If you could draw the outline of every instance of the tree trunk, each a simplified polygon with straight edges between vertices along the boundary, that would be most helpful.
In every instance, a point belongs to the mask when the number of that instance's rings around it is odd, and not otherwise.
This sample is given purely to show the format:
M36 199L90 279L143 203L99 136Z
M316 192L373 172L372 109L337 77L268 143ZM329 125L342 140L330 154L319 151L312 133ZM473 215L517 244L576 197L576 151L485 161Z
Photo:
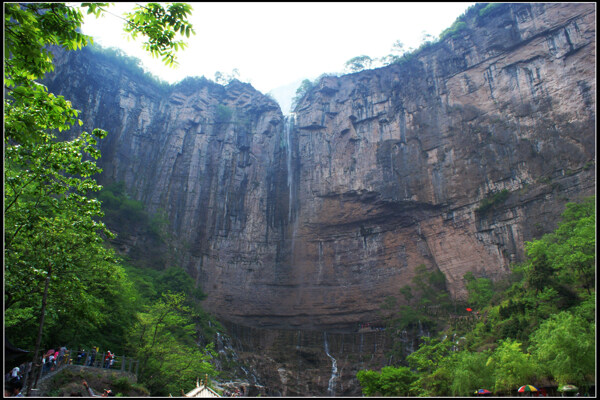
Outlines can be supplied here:
M41 311L38 335L36 342L35 350L33 360L33 366L38 362L38 357L41 344L45 314L47 299L49 285L51 277L52 270L52 266L50 265L47 276L45 282L44 292L43 294ZM38 379L39 375L36 374L36 379L28 387L26 396L29 396L31 390L33 386L37 384ZM43 369L43 365L39 367Z

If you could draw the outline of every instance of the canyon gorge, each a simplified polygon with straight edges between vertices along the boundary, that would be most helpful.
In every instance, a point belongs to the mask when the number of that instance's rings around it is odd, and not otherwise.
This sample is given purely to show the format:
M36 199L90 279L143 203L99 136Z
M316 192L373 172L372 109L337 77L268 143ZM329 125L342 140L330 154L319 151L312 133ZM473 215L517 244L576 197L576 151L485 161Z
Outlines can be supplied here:
M203 306L227 325L237 356L254 369L255 380L276 395L360 395L355 375L360 368L379 368L389 362L385 352L391 339L381 332L355 333L358 324L375 320L387 296L403 301L398 289L410 283L419 264L443 272L450 295L458 300L466 296L464 273L496 280L508 274L510 264L524 260L524 243L554 230L565 204L595 193L595 82L595 3L518 3L501 5L486 13L467 13L462 28L390 66L339 76L322 76L299 101L293 114L285 117L276 101L237 79L223 86L203 78L188 78L172 86L160 85L93 51L55 52L55 71L44 80L51 92L65 96L80 111L85 128L104 128L109 135L99 143L103 173L96 178L103 184L122 181L132 197L144 204L150 213L163 213L168 221L171 261L185 268L207 295ZM145 238L133 236L117 243L125 255Z

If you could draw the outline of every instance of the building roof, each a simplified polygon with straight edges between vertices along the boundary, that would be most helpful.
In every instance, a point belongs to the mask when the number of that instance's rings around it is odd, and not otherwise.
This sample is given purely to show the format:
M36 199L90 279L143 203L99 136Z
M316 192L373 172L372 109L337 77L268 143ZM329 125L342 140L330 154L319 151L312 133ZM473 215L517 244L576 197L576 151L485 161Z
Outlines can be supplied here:
M196 388L185 394L185 397L221 397L219 394L212 389L208 387L203 384L201 385L197 380L196 387Z

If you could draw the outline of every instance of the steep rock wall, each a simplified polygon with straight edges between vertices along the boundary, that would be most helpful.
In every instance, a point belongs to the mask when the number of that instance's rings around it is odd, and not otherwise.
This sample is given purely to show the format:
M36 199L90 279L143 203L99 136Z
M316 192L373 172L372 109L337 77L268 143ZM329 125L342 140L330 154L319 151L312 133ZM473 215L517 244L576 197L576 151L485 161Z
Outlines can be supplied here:
M399 288L408 283L419 263L445 272L453 296L464 296L462 277L467 271L493 278L506 274L508 263L523 259L523 242L552 230L565 203L595 192L595 4L558 4L504 4L485 16L468 19L466 30L424 49L405 63L339 77L325 77L298 105L295 121L285 120L275 102L237 80L224 88L205 80L188 80L166 89L90 54L57 54L56 73L46 80L51 90L64 95L83 111L84 126L108 129L109 137L101 143L103 182L123 180L129 190L152 211L166 211L180 261L207 293L206 308L227 320L250 326L349 331L360 321L369 321L387 295L397 296ZM482 201L506 188L509 197L487 210L478 209Z
M345 308L373 311L386 295L397 295L397 289L410 280L412 268L421 263L443 271L454 296L464 296L463 275L468 271L495 279L505 273L510 262L523 260L523 243L552 229L565 202L594 192L595 182L595 6L588 4L505 4L486 17L468 20L466 29L426 49L400 65L343 76L323 78L297 107L297 158L300 163L296 243L293 256L297 270L304 273L305 301L328 316L342 313ZM506 189L509 198L484 212L477 212L481 201Z

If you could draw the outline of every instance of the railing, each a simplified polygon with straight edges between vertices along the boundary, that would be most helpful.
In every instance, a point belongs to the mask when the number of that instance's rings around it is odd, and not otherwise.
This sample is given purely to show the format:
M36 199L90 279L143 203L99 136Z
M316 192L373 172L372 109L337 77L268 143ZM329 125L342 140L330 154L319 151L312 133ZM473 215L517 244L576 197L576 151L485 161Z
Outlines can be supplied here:
M102 368L117 370L130 373L134 372L136 376L138 375L139 361L125 356L114 356L112 365L107 365L107 361L105 359L107 353L98 353L92 361L91 355L86 355L85 360L81 359L78 363L77 359L73 360L72 355L68 360L69 364L74 365L80 365L85 367Z
M43 381L49 377L54 375L68 365L78 365L87 368L99 368L113 370L123 372L134 373L137 378L139 367L139 361L125 355L119 356L114 356L112 365L109 365L110 359L106 364L105 359L107 353L98 353L92 361L91 355L86 355L85 360L81 360L77 362L76 353L74 361L72 352L67 351L62 359L55 363L47 363L42 365L40 359L40 364L32 368L25 375L23 382L24 389L29 386L28 383L33 382L32 389L34 389Z

